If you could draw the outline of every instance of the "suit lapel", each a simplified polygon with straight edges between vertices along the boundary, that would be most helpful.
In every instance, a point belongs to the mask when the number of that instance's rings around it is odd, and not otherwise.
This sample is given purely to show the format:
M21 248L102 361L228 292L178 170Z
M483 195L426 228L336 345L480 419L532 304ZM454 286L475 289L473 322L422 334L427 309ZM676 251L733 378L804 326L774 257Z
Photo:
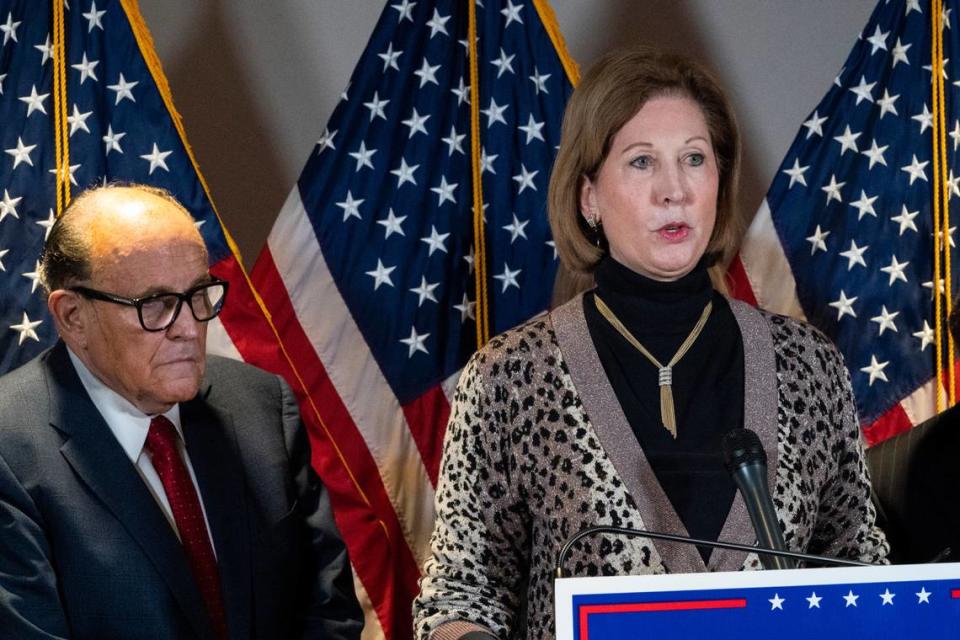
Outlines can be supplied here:
M181 417L187 449L197 478L216 551L223 595L231 637L246 637L250 636L252 592L244 475L241 466L233 419L228 412L212 407L206 402L210 389L209 384L194 400L181 405Z
M78 476L127 530L167 584L201 638L214 637L203 603L179 540L153 496L87 394L69 359L65 345L61 341L45 356L46 374L51 405L50 424L68 436L60 451Z

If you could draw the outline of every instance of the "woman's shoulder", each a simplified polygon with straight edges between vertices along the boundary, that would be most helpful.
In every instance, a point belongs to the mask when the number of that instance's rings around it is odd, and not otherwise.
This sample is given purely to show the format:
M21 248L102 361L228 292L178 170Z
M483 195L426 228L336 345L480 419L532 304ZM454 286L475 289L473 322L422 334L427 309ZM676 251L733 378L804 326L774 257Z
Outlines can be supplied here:
M487 367L511 361L533 361L541 354L553 353L556 348L557 340L550 314L544 311L527 321L493 337L485 346L475 353L471 360L475 366Z

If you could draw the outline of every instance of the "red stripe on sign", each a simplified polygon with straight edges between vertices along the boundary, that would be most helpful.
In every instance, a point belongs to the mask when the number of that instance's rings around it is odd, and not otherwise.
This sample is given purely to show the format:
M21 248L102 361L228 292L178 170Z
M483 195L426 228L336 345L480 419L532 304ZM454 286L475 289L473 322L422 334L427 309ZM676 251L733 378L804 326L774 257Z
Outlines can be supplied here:
M431 482L435 489L437 483L442 453L442 447L445 430L450 411L450 406L442 389L439 385L431 389L415 400L402 406L404 414Z
M584 605L579 608L579 622L580 640L589 640L589 616L596 614L651 612L690 610L707 610L745 608L747 604L746 599L739 599L708 600L696 601L678 601Z
M269 249L265 248L258 258L251 275L254 282L272 316L274 324L310 395L313 404L322 417L321 421L298 389L302 410L313 445L313 463L330 492L336 520L347 546L351 562L372 602L386 637L396 639L412 637L412 622L410 604L417 591L419 570L404 536L396 513L380 477L379 470L353 420L331 382L323 365L298 321Z
M890 438L911 428L913 424L900 404L901 403L897 403L875 421L863 428L864 438L867 446L872 446Z
M731 262L726 273L726 280L732 297L743 301L757 307L757 302L756 297L742 261L738 253Z

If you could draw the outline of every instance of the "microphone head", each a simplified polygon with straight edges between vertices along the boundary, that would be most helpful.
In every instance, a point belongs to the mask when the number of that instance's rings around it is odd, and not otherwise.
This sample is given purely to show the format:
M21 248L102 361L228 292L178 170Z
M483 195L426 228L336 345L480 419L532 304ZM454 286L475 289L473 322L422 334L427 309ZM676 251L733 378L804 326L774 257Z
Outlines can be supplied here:
M756 433L748 429L733 429L724 435L722 441L722 448L725 465L731 474L743 466L753 464L761 465L765 467L767 462L767 457L759 437Z

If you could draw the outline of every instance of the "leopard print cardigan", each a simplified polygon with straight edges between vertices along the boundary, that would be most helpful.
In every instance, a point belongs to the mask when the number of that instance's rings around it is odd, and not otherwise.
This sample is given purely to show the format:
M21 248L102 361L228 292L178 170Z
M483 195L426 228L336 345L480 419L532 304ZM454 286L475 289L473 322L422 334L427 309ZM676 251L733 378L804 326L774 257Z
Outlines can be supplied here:
M569 537L587 527L603 525L648 529L686 535L685 528L655 478L603 372L585 323L582 295L552 312L495 338L471 359L460 377L445 438L441 475L436 494L437 518L414 612L417 638L436 640L454 638L471 629L485 630L501 638L553 638L553 571L557 552ZM788 549L876 563L885 561L889 546L877 526L849 378L839 353L822 333L806 324L729 301L743 336L745 375L744 426L758 433L768 456L768 481ZM761 568L756 554L715 549L707 566L693 546L600 535L575 544L565 566L576 576L723 571ZM751 545L756 539L743 501L738 493L719 538Z

